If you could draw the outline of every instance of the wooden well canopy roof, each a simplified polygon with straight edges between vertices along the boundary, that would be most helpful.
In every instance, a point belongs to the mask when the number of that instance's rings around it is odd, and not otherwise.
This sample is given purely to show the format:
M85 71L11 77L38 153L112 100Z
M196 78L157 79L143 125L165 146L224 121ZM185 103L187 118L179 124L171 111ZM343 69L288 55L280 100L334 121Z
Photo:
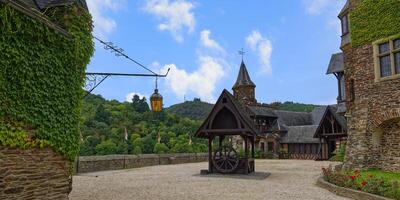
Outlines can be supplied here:
M254 126L252 121L247 113L240 103L235 100L232 94L231 94L225 89L221 94L209 115L203 123L195 134L196 137L207 138L220 135L237 135L254 136L258 136L259 132Z

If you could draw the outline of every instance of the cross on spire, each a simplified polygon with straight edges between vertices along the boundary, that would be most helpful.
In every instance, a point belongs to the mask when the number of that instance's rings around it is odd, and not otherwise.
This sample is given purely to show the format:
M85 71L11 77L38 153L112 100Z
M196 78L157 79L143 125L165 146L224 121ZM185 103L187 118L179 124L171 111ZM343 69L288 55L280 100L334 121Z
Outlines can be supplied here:
M239 49L239 52L238 52L240 56L241 54L242 60L243 61L244 54L246 53L242 47L240 51Z

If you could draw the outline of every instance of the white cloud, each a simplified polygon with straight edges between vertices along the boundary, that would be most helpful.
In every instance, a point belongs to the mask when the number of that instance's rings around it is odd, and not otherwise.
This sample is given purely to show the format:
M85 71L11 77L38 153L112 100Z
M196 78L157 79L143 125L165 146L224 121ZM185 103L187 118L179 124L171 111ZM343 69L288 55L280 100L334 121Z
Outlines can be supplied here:
M327 18L326 21L328 30L329 29L334 30L340 35L341 31L340 22L337 17L337 16L342 8L345 4L346 0L303 0L303 1L305 8L307 14L315 16L323 16Z
M158 26L159 30L164 31L169 31L177 42L183 42L183 32L186 27L189 32L193 32L195 25L195 18L192 9L194 9L194 5L186 0L147 0L147 1L143 9L147 12L156 16L161 22Z
M217 82L224 76L224 71L222 65L222 61L212 57L208 56L200 56L199 61L199 68L192 72L188 72L184 69L179 68L174 64L165 65L161 71L165 73L168 68L171 69L169 74L165 80L167 85L178 97L182 98L185 94L192 93L200 98L210 102L214 101L213 93L216 87Z
M261 72L266 74L270 74L272 71L271 60L271 56L273 47L272 46L271 41L264 37L263 37L259 31L252 31L250 35L246 37L246 43L257 55L261 64Z
M201 30L200 37L200 41L202 45L203 46L210 49L223 53L226 51L214 40L210 38L211 31L206 29L202 31Z
M126 95L126 101L128 102L132 102L133 97L136 95L138 95L141 100L144 96L147 100L148 98L145 96L147 95L143 95L139 93L133 92L131 93L130 93Z
M306 12L311 15L316 15L320 14L326 10L324 9L326 9L336 2L338 1L336 0L304 0L305 8L306 8Z
M86 0L90 12L93 18L94 24L94 33L100 37L106 37L106 35L112 32L117 26L117 24L115 20L109 17L104 13L108 11L115 12L119 10L124 1L125 0Z

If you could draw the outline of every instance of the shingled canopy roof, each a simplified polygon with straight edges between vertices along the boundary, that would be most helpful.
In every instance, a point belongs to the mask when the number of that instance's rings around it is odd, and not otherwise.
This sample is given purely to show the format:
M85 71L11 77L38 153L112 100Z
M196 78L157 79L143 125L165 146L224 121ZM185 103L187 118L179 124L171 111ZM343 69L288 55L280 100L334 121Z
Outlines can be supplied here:
M327 74L331 74L341 72L345 71L344 70L344 57L343 53L336 53L331 56L331 59L328 67Z
M256 86L251 80L246 67L243 61L243 59L240 66L240 68L236 82L233 87L234 88L241 86L251 86L256 87Z
M254 124L247 113L244 108L240 103L236 101L232 94L230 94L227 90L223 90L220 96L209 115L203 123L195 134L196 137L207 138L213 135L223 134L226 135L238 135L245 134L253 136L256 136L260 134L258 130L254 126ZM218 117L221 113L221 117Z

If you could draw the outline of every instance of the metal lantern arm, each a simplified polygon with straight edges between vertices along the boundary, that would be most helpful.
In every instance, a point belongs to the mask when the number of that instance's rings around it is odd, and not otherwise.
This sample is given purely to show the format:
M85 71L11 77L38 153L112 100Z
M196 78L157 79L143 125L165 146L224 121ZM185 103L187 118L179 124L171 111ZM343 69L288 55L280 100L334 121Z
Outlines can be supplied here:
M154 77L158 78L159 77L163 78L168 76L170 69L169 67L167 71L165 74L141 74L121 73L114 73L94 72L89 72L85 73L86 75L86 80L85 85L84 87L87 92L87 95L86 93L85 97L87 96L104 81L109 77L112 76L116 76L135 77Z

